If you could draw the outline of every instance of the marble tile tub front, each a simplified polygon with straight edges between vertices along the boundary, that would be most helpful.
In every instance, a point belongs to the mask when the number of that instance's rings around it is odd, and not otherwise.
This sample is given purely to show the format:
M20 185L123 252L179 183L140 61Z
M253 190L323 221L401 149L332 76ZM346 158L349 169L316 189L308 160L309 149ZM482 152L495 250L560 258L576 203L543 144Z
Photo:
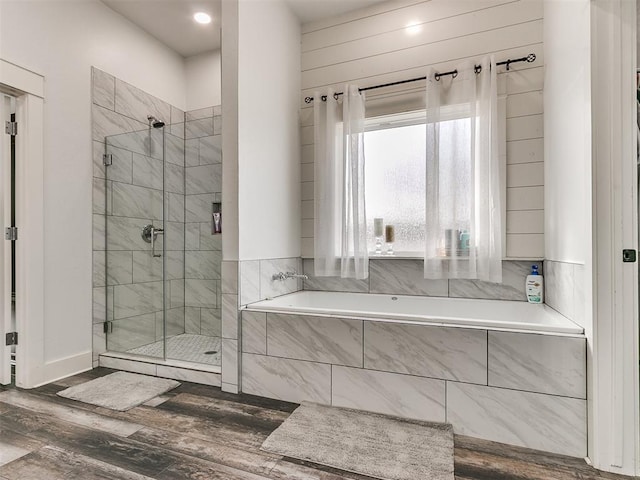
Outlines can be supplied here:
M365 321L364 367L370 369L409 374L427 377L481 384L487 384L487 334L485 330L401 324L397 323L377 322Z
M266 312L246 309L242 311L241 380L243 392L293 402L309 401L421 420L451 423L456 433L579 457L586 454L586 345L584 337L531 333L502 332L484 328L475 329Z

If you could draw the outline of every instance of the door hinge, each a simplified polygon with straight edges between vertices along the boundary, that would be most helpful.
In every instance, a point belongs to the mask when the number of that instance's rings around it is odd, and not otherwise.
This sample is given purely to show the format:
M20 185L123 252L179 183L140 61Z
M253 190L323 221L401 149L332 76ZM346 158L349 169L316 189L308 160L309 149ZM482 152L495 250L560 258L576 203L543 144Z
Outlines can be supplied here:
M113 323L110 321L105 321L103 324L103 331L105 334L114 332L113 331Z
M18 345L18 333L16 332L8 332L10 333L6 333L6 340L5 345L7 346Z
M6 227L5 232L5 240L10 241L16 241L18 238L18 228L16 227Z
M103 154L103 165L106 166L112 166L113 156L112 154Z
M18 126L17 122L9 121L8 120L5 124L5 130L6 134L13 136L17 136Z

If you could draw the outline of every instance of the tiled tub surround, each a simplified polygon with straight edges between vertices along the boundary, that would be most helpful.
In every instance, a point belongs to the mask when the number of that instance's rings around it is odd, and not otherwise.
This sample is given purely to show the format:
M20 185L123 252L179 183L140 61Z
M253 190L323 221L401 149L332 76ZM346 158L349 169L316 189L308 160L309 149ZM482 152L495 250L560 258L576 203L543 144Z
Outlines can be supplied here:
M268 298L272 298L298 291L302 289L302 281L298 279L274 280L273 275L279 272L302 272L302 262L299 257L293 258L283 258L241 261L226 261L222 263L223 278L222 287L222 390L227 392L236 393L241 390L241 375L242 361L239 341L241 337L240 306L259 301Z
M411 324L378 320L275 313L242 310L242 390L246 393L297 402L305 400L429 421L452 423L456 433L547 451L581 457L586 455L586 346L584 336L501 331L485 328L469 328Z
M536 264L542 274L542 261L521 261L503 260L502 265L503 282L499 284L475 280L429 280L424 278L423 269L423 259L385 258L369 259L369 278L364 280L348 279L337 277L315 277L313 259L303 259L304 273L310 277L304 281L304 290L365 293L446 297L526 301L525 288L526 276L530 274L531 266Z
M545 277L545 303L559 312L563 315L581 325L584 325L585 296L584 289L584 284L585 280L584 273L584 265L546 260L544 261Z

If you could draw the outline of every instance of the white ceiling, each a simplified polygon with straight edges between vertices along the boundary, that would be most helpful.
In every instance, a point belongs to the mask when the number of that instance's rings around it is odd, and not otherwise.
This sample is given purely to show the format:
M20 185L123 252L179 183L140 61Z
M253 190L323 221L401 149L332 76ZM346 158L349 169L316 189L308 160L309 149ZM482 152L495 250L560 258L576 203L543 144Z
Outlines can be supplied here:
M105 4L184 57L195 55L220 48L220 36L221 0L100 0ZM294 13L303 24L339 15L388 0L286 0ZM201 25L193 22L193 14L200 11L208 13L214 18L211 24Z
M184 57L195 55L220 48L220 32L221 0L101 0L109 7L119 13L132 22ZM210 14L214 20L208 25L197 24L193 19L193 14L200 11Z
M388 0L287 0L293 11L298 17L303 24L336 16L355 10L383 2Z

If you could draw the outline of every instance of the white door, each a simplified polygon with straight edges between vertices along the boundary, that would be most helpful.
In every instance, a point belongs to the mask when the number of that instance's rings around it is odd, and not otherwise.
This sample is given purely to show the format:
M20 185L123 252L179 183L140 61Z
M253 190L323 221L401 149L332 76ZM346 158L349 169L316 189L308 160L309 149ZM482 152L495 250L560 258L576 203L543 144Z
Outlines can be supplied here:
M12 242L4 240L4 228L11 225L11 192L12 188L11 161L12 152L15 153L15 147L12 149L12 135L5 131L6 122L13 120L11 116L15 111L15 99L3 94L0 103L0 129L1 136L0 147L0 235L0 275L0 384L5 385L11 383L11 363L12 347L6 345L6 334L15 330L14 310L12 306L12 253Z

